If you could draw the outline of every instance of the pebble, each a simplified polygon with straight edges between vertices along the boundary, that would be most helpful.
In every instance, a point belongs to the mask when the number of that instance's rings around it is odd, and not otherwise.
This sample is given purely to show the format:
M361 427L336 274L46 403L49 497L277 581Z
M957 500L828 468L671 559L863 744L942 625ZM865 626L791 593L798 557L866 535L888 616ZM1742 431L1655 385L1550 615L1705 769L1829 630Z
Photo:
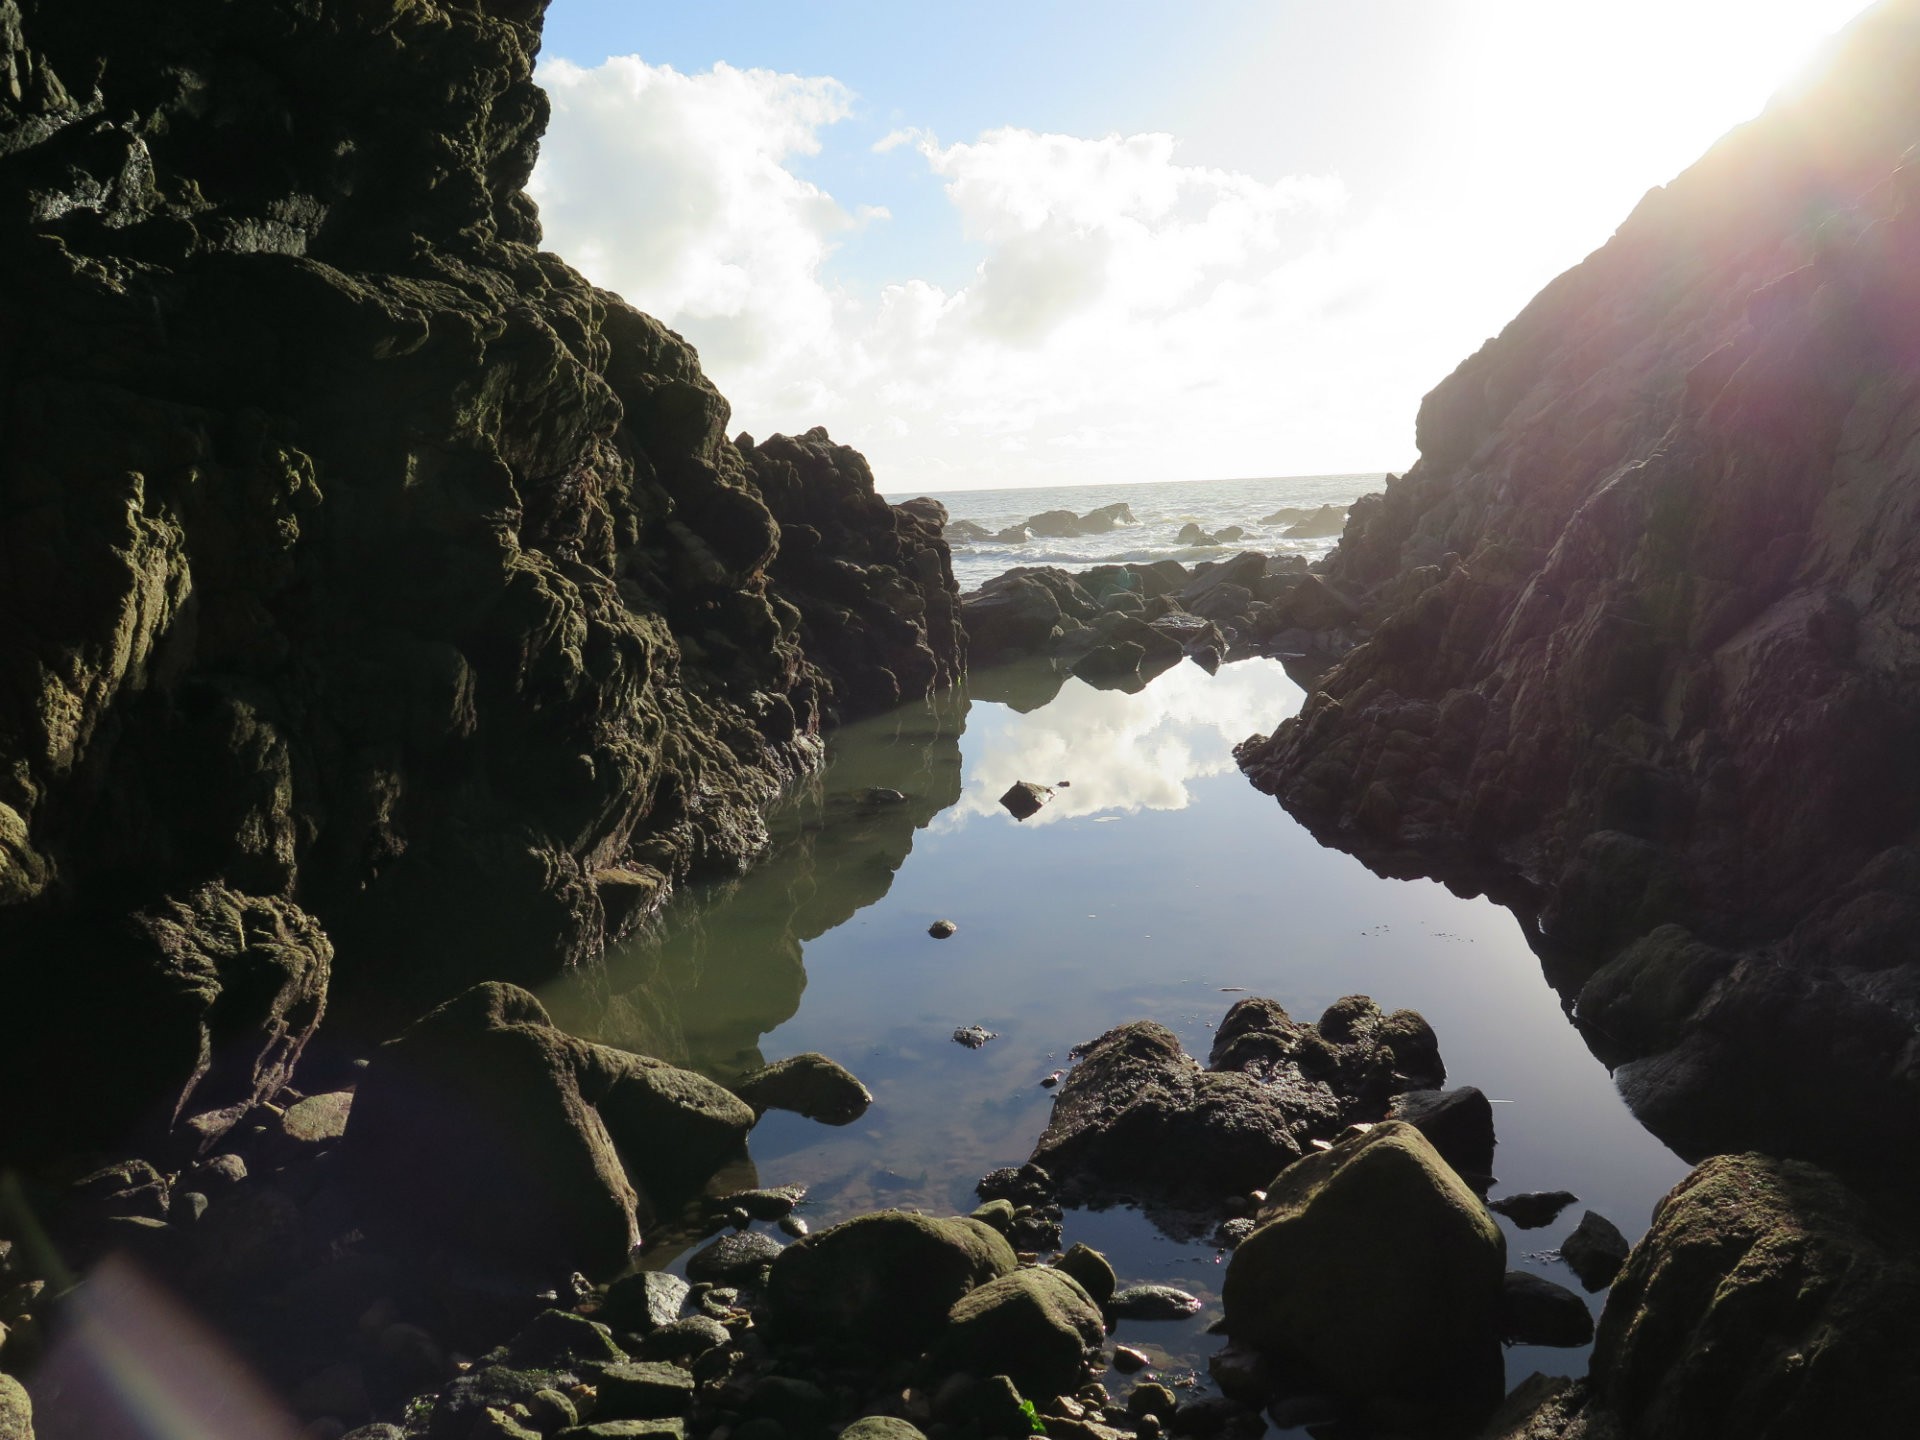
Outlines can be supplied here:
M1123 1374L1131 1374L1147 1368L1151 1363L1150 1357L1140 1350L1124 1345L1116 1345L1114 1349L1113 1368Z
M993 1039L997 1038L997 1032L992 1032L979 1025L959 1027L953 1033L953 1040L973 1050L980 1048Z
M928 933L933 938L942 939L951 937L957 930L955 923L946 919L938 919L929 926Z
M1117 1292L1111 1300L1111 1312L1118 1317L1140 1320L1170 1320L1187 1318L1200 1310L1202 1303L1198 1297L1170 1286L1156 1285L1135 1285Z

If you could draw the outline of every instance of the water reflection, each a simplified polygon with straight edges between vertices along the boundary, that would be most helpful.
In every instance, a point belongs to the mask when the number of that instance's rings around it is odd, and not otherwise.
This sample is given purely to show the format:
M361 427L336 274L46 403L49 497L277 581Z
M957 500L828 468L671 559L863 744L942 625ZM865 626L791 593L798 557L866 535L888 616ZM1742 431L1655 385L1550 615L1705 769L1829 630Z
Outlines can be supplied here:
M884 897L922 828L961 796L961 739L970 702L958 690L845 728L837 734L824 769L782 799L768 817L772 845L766 858L742 877L696 885L676 899L660 922L610 951L604 977L565 988L548 1000L563 1028L728 1080L764 1064L759 1039L795 1014L807 983L803 946Z
M1277 667L1263 663L1230 665L1212 677L1195 665L1182 662L1136 693L1094 688L1077 679L1066 679L1049 705L1013 716L996 728L992 745L978 756L958 805L938 820L937 829L951 830L978 816L1002 813L998 797L1019 780L1051 785L1069 781L1025 826L1043 826L1100 813L1181 810L1193 802L1192 782L1233 769L1230 747L1267 724L1276 709L1290 706L1297 690Z

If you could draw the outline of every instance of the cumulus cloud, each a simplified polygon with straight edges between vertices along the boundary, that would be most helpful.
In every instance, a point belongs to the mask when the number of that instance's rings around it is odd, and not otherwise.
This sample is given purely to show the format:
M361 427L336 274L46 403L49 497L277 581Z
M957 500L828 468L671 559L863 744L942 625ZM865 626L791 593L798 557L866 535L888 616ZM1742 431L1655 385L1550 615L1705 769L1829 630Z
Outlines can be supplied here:
M962 283L833 281L828 260L860 226L890 223L874 196L833 197L795 171L854 110L854 97L835 80L721 66L691 76L629 56L588 69L557 60L541 67L555 113L532 186L551 246L594 279L671 324L693 341L743 426L758 433L820 424L867 451L885 489L1312 470L1315 458L1286 450L1289 409L1325 428L1330 405L1312 393L1323 361L1325 314L1354 279L1329 257L1328 238L1347 201L1333 177L1262 177L1184 163L1172 135L1080 137L1005 127L950 145L921 129L896 129L868 148L902 163L903 150L943 186L954 225L979 258Z

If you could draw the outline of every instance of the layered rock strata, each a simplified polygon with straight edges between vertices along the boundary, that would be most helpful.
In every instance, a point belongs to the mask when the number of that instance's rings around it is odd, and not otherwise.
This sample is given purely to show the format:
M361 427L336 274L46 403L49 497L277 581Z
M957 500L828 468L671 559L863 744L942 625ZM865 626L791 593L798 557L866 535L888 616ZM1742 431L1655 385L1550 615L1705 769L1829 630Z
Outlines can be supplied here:
M0 614L0 945L7 995L0 1044L14 1085L56 1050L89 1100L48 1108L49 1130L84 1112L98 1130L263 1097L332 1006L334 1025L380 1035L476 977L531 983L588 963L692 869L736 869L765 843L760 809L779 784L815 761L819 727L944 685L965 663L938 507L886 506L859 457L822 434L734 445L725 404L682 339L540 250L537 214L523 192L547 109L531 78L542 0L407 4L0 0Z
M1606 246L1550 286L1422 404L1417 466L1355 509L1325 579L1366 599L1374 637L1331 672L1297 718L1239 752L1245 771L1323 837L1390 873L1428 873L1514 901L1592 1046L1613 1064L1638 1114L1685 1154L1754 1146L1861 1168L1912 1170L1913 1154L1883 1139L1920 1123L1920 778L1913 740L1920 726L1920 284L1920 208L1912 148L1920 139L1920 4L1894 0L1859 22L1822 71L1641 204Z

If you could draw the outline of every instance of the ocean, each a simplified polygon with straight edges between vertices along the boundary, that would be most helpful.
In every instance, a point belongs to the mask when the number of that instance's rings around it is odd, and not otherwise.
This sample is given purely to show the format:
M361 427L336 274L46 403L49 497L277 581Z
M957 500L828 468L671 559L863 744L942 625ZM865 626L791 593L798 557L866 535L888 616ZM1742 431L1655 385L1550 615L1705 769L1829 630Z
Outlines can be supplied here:
M945 505L953 522L969 520L996 534L1037 514L1064 509L1079 515L1118 502L1126 503L1139 523L1074 538L1034 538L1021 543L963 540L949 527L954 573L964 592L1018 565L1047 565L1075 571L1102 563L1145 562L1169 558L1188 563L1225 557L1250 549L1274 555L1301 554L1315 560L1332 549L1333 537L1293 540L1280 538L1286 524L1263 524L1264 518L1283 507L1310 510L1329 503L1342 507L1385 484L1385 472L1351 474L939 492L923 492ZM1234 525L1245 531L1244 537L1216 545L1181 544L1178 533L1190 522L1210 533ZM905 491L886 495L893 502L913 497Z

